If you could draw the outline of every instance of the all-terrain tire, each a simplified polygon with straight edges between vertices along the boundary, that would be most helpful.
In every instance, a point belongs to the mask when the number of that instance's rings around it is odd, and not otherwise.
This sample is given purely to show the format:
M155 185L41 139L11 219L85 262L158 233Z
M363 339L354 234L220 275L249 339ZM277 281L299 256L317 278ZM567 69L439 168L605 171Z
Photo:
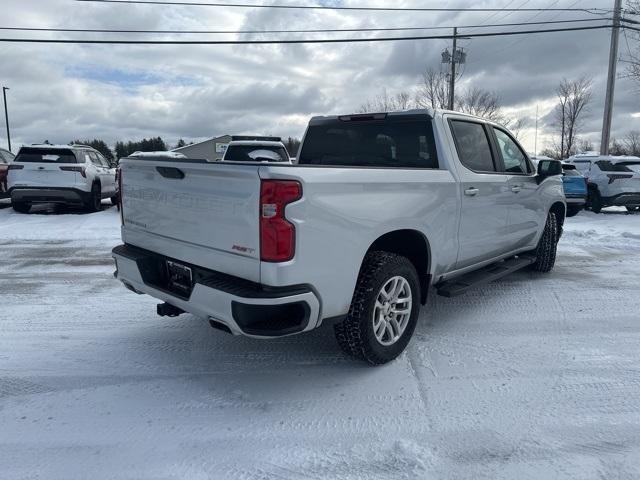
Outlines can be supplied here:
M19 213L29 213L31 206L29 203L25 202L12 202L12 206L13 210Z
M547 218L544 230L537 247L534 252L536 260L530 267L535 271L546 273L552 270L555 264L557 245L559 238L559 227L556 215L554 212L549 212Z
M418 276L412 263L405 257L392 253L381 251L373 251L366 255L361 268L350 308L346 318L343 322L333 325L337 341L344 352L353 357L364 360L373 365L384 364L396 358L406 347L412 335L416 325L420 307L420 290ZM409 319L405 329L397 340L393 344L386 346L377 341L373 328L373 314L376 300L381 288L391 279L396 276L400 276L407 280L411 291L411 310Z

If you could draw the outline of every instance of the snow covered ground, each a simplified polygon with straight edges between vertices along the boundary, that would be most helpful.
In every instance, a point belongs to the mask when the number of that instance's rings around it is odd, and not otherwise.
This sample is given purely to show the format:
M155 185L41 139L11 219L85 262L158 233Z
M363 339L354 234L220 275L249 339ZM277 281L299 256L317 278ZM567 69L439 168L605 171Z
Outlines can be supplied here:
M110 249L119 242L119 219L114 207L95 214L16 214L9 207L0 211L0 478L5 479L364 479L640 479L640 216L615 211L597 215L585 212L567 221L555 271L548 275L521 272L456 299L431 296L407 353L386 367L372 368L342 356L329 329L269 342L229 336L186 314L172 319L156 317L153 298L132 294L113 279Z

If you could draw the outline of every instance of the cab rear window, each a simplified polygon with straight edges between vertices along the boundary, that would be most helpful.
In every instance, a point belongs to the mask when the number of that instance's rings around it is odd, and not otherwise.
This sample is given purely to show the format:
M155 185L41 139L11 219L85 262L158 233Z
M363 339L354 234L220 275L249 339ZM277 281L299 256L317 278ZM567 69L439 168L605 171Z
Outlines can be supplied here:
M71 149L53 148L49 149L39 148L23 148L19 152L14 161L18 163L22 162L27 163L31 162L36 163L79 163Z
M411 119L407 116L387 116L379 115L349 117L345 120L339 119L328 119L308 128L303 144L298 163L302 165L317 165L400 168L438 168L438 164L431 120L425 117Z

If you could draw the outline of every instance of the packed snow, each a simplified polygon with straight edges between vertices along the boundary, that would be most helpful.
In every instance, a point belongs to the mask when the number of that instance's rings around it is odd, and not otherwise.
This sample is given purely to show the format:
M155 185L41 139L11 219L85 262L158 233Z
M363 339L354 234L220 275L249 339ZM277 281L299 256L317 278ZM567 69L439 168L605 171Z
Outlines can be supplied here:
M155 299L130 292L114 279L110 249L119 243L119 217L114 207L95 214L59 213L45 207L29 216L0 208L0 479L360 479L640 479L640 281L640 216L609 209L599 215L585 211L567 221L554 272L546 275L523 271L457 298L430 297L406 354L386 366L373 368L343 356L329 328L280 340L262 341L228 335L189 315L166 319L155 316Z

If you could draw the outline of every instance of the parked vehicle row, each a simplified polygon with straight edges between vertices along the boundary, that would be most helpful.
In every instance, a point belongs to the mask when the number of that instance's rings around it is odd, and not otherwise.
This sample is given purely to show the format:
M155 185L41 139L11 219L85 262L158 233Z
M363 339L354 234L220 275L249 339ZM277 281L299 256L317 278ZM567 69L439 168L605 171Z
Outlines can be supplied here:
M567 210L559 161L541 160L536 170L513 135L498 124L472 116L448 111L418 110L392 113L315 117L309 123L295 166L284 162L209 162L193 159L126 158L121 160L122 232L123 244L113 249L117 277L130 290L160 299L158 314L171 316L189 312L230 333L267 339L309 331L323 324L333 324L339 345L349 354L375 364L386 363L404 351L414 330L420 309L431 291L446 296L460 295L479 283L491 281L527 266L541 273L552 270Z
M640 158L633 156L605 156L586 154L571 156L566 162L573 165L588 179L588 205L594 213L599 213L601 209L610 206L624 206L629 211L640 211Z

